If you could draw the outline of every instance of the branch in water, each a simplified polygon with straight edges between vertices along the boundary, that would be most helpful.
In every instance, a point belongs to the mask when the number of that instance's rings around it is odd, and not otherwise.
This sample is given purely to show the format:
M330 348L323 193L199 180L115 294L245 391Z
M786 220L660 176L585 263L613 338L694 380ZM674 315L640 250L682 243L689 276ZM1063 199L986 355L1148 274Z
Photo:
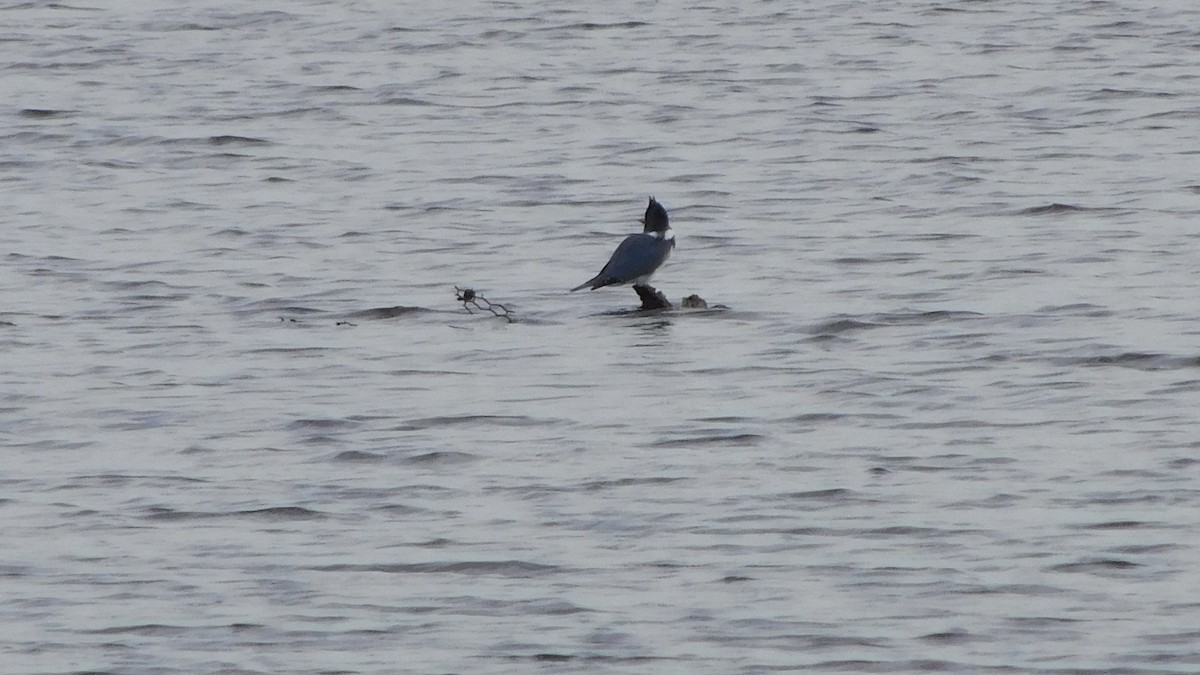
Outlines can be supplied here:
M642 304L641 310L670 309L674 307L662 292L648 285L634 284L633 288L641 300Z
M492 302L480 295L473 289L467 288L465 289L455 286L457 298L457 300L463 303L464 309L473 314L471 307L484 311L489 312L495 316L505 318L508 323L515 321L509 308L502 304Z
M650 286L642 284L632 286L642 302L640 311L664 309L673 309L672 305L663 293ZM698 295L694 294L681 299L681 307L685 309L708 309L708 303ZM725 308L718 304L717 308Z

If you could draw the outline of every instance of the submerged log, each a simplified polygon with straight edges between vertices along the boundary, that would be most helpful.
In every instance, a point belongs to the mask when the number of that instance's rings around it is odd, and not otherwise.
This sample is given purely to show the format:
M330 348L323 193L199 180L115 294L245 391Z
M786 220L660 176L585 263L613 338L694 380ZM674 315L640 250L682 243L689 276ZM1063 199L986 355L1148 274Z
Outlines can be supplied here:
M461 303L468 313L473 313L477 310L502 318L511 323L517 320L510 308L504 304L492 302L471 288L460 288L455 286L457 300ZM662 292L647 284L634 284L633 288L641 301L641 307L632 310L626 309L615 312L613 314L659 310L671 310L675 307ZM359 313L354 316L371 315L366 318L388 318L407 311L422 311L417 307L399 307L387 308ZM684 309L710 309L706 301L698 295L694 294L681 299L680 306ZM718 304L710 307L715 310L728 310L726 306ZM384 316L374 316L382 312Z
M642 302L641 310L671 309L673 306L662 292L648 285L635 284L633 288L638 295Z

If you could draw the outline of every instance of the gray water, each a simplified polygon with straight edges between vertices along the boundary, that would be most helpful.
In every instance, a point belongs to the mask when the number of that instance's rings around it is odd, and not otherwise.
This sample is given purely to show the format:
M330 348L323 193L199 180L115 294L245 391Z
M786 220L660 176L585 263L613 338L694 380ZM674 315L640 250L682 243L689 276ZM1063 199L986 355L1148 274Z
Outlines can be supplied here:
M1200 12L1193 3L1082 2L614 3L413 2L149 3L12 3L1 9L0 303L0 671L7 673L760 673L764 672L1193 673L1200 670L1199 274ZM694 293L723 308L638 314L629 288L566 293L596 272L652 196L668 206L679 246L654 283L673 300ZM456 284L507 306L512 320L463 309Z

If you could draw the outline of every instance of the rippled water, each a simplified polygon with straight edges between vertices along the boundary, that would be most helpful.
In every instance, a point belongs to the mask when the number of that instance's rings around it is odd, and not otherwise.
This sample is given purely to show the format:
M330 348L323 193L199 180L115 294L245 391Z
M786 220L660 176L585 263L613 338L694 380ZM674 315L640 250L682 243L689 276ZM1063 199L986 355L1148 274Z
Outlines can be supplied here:
M748 3L744 7L625 1L587 8L520 3L12 4L0 10L3 99L0 436L3 442L0 671L15 673L770 672L1191 673L1200 668L1197 257L1200 204L1200 11L1188 3L1004 2ZM694 292L728 309L638 314L632 290L564 291L593 275L654 194L669 208L679 246L654 283L674 300ZM456 284L507 306L514 321L461 308Z

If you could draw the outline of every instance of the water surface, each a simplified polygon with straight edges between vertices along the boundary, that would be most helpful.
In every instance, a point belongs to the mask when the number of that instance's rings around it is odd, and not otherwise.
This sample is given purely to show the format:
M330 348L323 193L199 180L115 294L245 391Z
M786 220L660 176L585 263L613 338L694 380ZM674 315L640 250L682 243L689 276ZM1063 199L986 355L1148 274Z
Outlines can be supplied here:
M0 393L3 668L10 673L759 673L763 672L1194 673L1200 665L1197 426L1200 386L1196 291L1199 12L1179 2L1151 8L1111 2L690 5L628 1L588 9L497 3L296 2L269 8L214 4L18 4L2 9L0 213ZM666 204L680 245L654 282L673 300L694 293L729 309L637 314L632 290L564 291L593 275L640 215L649 194ZM513 320L466 312L455 299L456 284L509 307Z

